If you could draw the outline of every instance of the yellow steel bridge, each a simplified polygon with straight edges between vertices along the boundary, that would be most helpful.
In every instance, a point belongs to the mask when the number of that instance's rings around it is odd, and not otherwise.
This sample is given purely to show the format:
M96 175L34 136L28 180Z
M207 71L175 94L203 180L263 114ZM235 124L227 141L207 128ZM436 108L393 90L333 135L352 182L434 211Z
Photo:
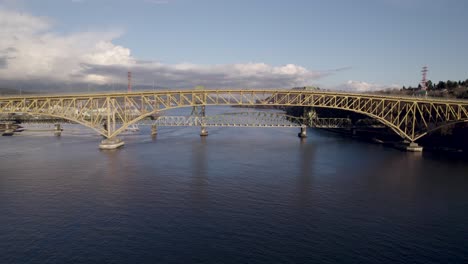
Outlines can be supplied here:
M461 122L468 122L468 101L458 100L445 100L432 98L410 97L398 97L378 95L302 90L292 90L270 89L266 90L225 89L221 90L185 90L143 91L127 93L116 92L85 94L73 94L0 97L0 114L15 113L24 113L42 115L66 119L87 126L109 139L113 139L129 126L156 114L162 110L185 107L203 107L203 116L205 106L235 105L240 106L297 106L330 108L350 111L366 115L377 120L390 128L404 139L413 142L433 131L445 126Z

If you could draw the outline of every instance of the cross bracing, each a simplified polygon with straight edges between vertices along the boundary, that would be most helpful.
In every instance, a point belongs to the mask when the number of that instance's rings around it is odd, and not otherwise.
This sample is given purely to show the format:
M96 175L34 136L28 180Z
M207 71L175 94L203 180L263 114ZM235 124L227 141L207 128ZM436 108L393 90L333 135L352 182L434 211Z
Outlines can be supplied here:
M375 119L389 127L403 138L413 142L431 132L447 125L468 121L468 102L461 100L444 100L432 98L406 97L396 97L390 96L304 90L283 90L279 89L261 90L231 89L227 90L204 90L156 91L121 93L112 92L108 93L51 95L8 97L0 97L0 113L25 113L43 115L66 119L89 127L108 138L114 138L129 126L138 122L163 110L185 107L230 105L245 106L300 106L328 108L345 110L363 114Z

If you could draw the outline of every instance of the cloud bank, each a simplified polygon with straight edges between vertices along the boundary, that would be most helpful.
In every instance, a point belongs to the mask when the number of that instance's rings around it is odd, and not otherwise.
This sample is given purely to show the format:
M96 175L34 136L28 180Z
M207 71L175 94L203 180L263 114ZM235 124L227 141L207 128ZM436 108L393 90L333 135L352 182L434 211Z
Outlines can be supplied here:
M349 80L349 81L343 84L339 85L335 87L334 88L338 90L347 91L363 92L372 91L378 91L392 89L400 89L402 85L394 84L390 85L386 85L371 83L360 81Z
M311 71L298 65L290 64L279 66L274 66L263 63L249 63L210 65L200 65L187 63L173 64L165 64L154 61L140 61L133 57L130 49L113 43L122 33L118 31L94 32L78 32L66 34L57 33L53 31L53 23L47 18L0 8L0 81L6 81L10 83L15 81L42 80L49 82L88 83L94 84L125 83L127 71L132 71L135 85L151 85L155 83L160 87L175 88L192 87L198 85L204 85L211 88L236 87L254 88L259 87L289 87L311 85L316 80L333 73L335 71Z

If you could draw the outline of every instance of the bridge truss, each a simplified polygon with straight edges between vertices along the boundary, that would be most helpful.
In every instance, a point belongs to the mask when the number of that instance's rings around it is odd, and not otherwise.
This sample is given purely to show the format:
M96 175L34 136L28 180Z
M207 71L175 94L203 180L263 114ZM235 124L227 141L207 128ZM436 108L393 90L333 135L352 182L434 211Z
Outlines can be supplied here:
M161 116L151 123L152 125L163 126L195 126L218 127L301 127L302 122L302 118L295 117L273 112L242 112L240 113L227 113L218 115L201 117L192 115L190 116ZM146 121L147 125L150 122Z
M353 124L352 125L352 120L348 118L313 118L308 121L308 127L323 128L352 128Z
M122 132L129 126L138 122L163 110L175 108L226 105L249 106L276 106L280 107L291 106L323 107L350 111L366 115L377 120L390 128L403 138L413 142L433 131L447 125L468 121L468 102L459 100L443 100L430 98L396 97L376 95L300 90L188 90L170 91L156 91L121 93L107 93L85 94L27 96L15 97L0 97L0 113L27 113L62 118L90 127L107 138L114 138Z
M274 128L281 127L301 127L304 125L315 128L352 128L352 121L348 118L314 118L309 120L305 118L292 116L279 112L254 111L248 112L237 112L227 113L211 116L200 116L193 113L187 116L177 115L166 115L160 116L153 120L149 119L145 119L138 122L137 125L155 125L158 127L182 127L195 126L218 127L270 127ZM23 116L4 117L0 117L0 122L10 122L26 124L52 124L75 123L69 120L61 118L54 118L31 116Z

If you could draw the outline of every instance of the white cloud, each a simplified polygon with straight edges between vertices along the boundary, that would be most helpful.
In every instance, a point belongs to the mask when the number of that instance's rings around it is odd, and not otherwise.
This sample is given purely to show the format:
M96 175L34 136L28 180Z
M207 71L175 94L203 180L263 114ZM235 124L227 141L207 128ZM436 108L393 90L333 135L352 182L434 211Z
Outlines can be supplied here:
M262 88L285 87L304 86L310 84L311 82L328 74L329 73L311 72L299 66L290 65L277 67L261 63L234 64L212 65L178 64L171 65L154 62L137 62L128 67L124 67L120 65L85 65L86 70L82 72L85 76L89 74L96 74L101 76L105 76L115 81L124 82L126 77L124 74L128 69L132 71L135 84L151 85L156 81L158 86L183 88L184 87L192 87L198 85L203 85L210 88L239 87L254 88Z
M378 84L365 82L361 81L356 81L350 80L344 84L339 85L335 87L334 88L334 89L347 91L360 92L377 91L391 89L397 89L401 88L401 86L397 84L387 85Z
M121 34L117 32L84 32L65 35L56 34L52 30L52 24L48 18L38 17L23 13L0 9L0 51L10 50L6 66L0 70L0 79L16 79L20 80L33 79L49 79L57 81L78 81L72 77L80 72L82 63L105 65L115 64L128 65L134 62L129 50L123 47L113 44L112 40ZM90 82L98 78L90 78ZM88 80L86 75L83 80ZM102 82L106 78L100 78Z
M192 87L200 84L209 87L288 87L310 85L317 79L331 74L335 71L315 72L294 64L289 64L282 66L274 66L263 63L225 64L215 65L200 65L188 63L174 64L164 64L157 62L145 62L139 61L131 55L130 49L114 44L113 40L121 35L119 31L101 32L81 32L66 34L55 33L50 19L0 8L0 81L13 81L44 80L58 82L88 82L100 84L119 82L123 84L126 80L126 71L131 70L134 74L135 85L142 84L150 85L156 81L158 86L171 87Z
M51 24L50 20L46 18L42 17L35 17L25 13L17 12L13 12L5 10L0 9L0 33L3 36L11 35L10 36L30 34L43 31L49 28Z

